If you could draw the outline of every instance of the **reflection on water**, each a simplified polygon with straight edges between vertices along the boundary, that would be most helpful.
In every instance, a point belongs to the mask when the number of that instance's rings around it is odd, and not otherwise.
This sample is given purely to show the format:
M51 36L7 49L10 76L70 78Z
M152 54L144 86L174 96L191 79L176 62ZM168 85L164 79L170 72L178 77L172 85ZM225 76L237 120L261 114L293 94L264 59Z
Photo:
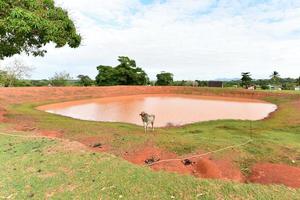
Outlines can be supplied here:
M166 96L160 95L153 95L151 96L142 95L138 96L132 96L105 98L63 103L44 106L39 108L48 112L84 120L102 121L111 122L124 122L142 125L139 115L141 111L156 115L155 127L160 127L170 125L176 126L195 122L223 119L259 120L267 117L269 113L276 110L276 105L251 100L247 101L238 99L216 99L183 95L170 95Z

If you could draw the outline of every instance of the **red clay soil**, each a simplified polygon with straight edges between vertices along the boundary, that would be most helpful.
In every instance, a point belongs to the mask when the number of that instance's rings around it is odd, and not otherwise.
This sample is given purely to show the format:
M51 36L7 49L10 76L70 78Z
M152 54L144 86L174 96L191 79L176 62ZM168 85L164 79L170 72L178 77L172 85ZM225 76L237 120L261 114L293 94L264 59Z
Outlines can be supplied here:
M249 181L254 183L269 184L282 184L291 187L296 188L300 188L300 168L296 167L294 167L282 164L275 164L266 163L262 164L256 164L252 169L252 173L250 177L248 179Z
M156 147L149 146L142 148L126 154L123 157L127 160L135 164L142 165L146 165L145 160L150 159L160 160L167 159L177 158L178 157L175 153L171 153L158 148ZM183 174L191 174L192 170L190 167L187 167L183 165L180 161L173 161L171 162L167 162L161 163L151 166L152 169L156 171L162 170L180 173Z
M5 120L4 121L5 118L6 110L0 106L0 122L4 122Z
M198 177L205 178L211 178L220 179L231 180L239 182L243 182L245 181L245 177L244 176L241 172L239 168L234 165L232 161L223 159L224 160L213 160L209 158L202 158L197 161L195 167L195 171L196 171L195 175Z
M188 174L193 175L200 178L221 179L226 180L231 180L239 182L244 182L245 179L241 172L238 168L234 166L232 162L224 160L213 160L207 156L200 159L192 159L192 164L188 165L184 165L183 160L177 160L173 161L163 162L150 166L153 170L158 171L162 170L167 171L174 172L182 174ZM149 159L160 160L179 158L175 153L171 153L158 148L156 147L148 146L146 147L126 154L122 157L127 160L135 164L142 165L146 165L145 160Z
M45 136L51 138L62 138L63 134L62 132L58 131L40 131L39 134L43 136Z
M20 103L53 101L57 100L64 101L80 99L94 98L109 97L129 95L146 94L190 94L208 96L212 96L216 95L225 97L229 97L250 98L258 99L269 96L292 96L292 95L280 93L272 93L266 92L252 91L240 89L229 89L223 90L222 88L218 89L219 88L213 89L209 88L189 87L165 86L161 87L137 86L115 86L111 87L33 87L11 88L0 88L0 105L6 105Z

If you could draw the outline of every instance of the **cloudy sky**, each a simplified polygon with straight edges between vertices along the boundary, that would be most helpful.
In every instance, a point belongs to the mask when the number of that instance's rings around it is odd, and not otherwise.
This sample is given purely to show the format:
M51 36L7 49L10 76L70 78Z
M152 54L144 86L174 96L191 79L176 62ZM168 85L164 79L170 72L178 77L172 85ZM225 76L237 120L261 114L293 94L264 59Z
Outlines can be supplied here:
M241 72L250 71L255 78L266 78L275 70L279 71L282 77L299 77L300 73L300 0L108 0L55 0L56 4L68 10L71 17L75 22L79 32L83 37L83 42L80 48L76 49L65 48L57 49L50 45L47 47L48 53L44 58L21 57L25 62L35 68L32 78L50 78L55 72L68 71L74 78L79 74L87 74L94 78L97 74L96 65L116 65L118 56L125 55L136 60L137 64L145 69L145 70L153 80L156 74L161 71L173 72L176 79L202 79L233 78L240 77Z

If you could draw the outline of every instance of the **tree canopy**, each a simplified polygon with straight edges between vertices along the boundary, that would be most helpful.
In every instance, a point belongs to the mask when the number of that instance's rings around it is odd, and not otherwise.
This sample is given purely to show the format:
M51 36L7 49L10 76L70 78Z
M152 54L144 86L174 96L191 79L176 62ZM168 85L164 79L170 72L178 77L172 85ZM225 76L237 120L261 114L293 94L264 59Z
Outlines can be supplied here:
M275 71L270 75L271 81L273 84L279 84L281 78L280 77L279 73L276 71Z
M240 75L242 75L241 81L241 85L246 88L248 88L251 84L252 80L250 72L244 72Z
M78 75L77 77L79 80L79 85L87 87L88 86L92 86L94 82L89 76L85 75Z
M77 34L75 26L73 22L69 17L67 12L60 7L56 7L53 0L0 0L0 59L24 52L28 54L32 54L35 56L42 56L47 52L42 48L48 43L53 42L57 48L65 46L67 44L74 49L79 46L81 42L81 36Z
M67 86L68 80L71 80L72 79L69 73L62 71L64 72L56 72L52 78L50 78L50 82L52 86Z
M135 60L133 60L127 57L121 56L117 60L121 63L115 67L101 65L96 68L99 72L97 76L96 77L96 81L97 85L101 86L122 85L145 85L149 83L149 79L146 73L142 68L138 67L137 66Z
M172 85L173 81L173 74L168 72L164 72L164 71L162 72L158 74L157 74L156 78L157 77L156 85L162 86L171 85Z

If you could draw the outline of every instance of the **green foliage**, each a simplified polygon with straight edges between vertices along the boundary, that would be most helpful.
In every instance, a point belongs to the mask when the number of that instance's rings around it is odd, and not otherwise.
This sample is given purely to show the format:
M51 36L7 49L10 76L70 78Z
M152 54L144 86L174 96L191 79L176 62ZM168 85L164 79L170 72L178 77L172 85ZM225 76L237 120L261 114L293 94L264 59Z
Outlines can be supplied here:
M105 86L118 85L118 80L117 82L118 77L114 76L116 75L115 71L116 71L113 67L109 66L105 66L101 65L97 67L98 72L99 72L97 76L96 77L96 81L97 85L101 86Z
M207 87L208 85L208 81L195 80L197 81L195 82L197 82L199 87Z
M73 22L69 17L67 11L55 6L53 0L0 0L0 59L24 52L28 54L32 54L35 56L43 56L46 52L43 48L48 42L54 42L57 48L65 46L67 43L70 47L75 48L79 46L81 42L81 36L76 33L76 29Z
M17 79L14 84L14 87L28 87L32 86L31 81L29 80L21 80Z
M275 71L270 75L270 79L272 83L273 84L278 85L280 82L280 78L281 80L279 73L276 71Z
M8 87L9 84L7 71L0 70L0 86L4 87Z
M97 76L96 77L96 81L97 85L101 86L122 85L145 85L149 83L149 79L145 71L144 72L142 68L136 66L136 62L127 57L120 56L118 60L120 63L118 66L114 67L101 65L96 68L99 72Z
M243 87L248 88L251 84L252 80L250 72L243 72L242 75L241 82L242 80L241 84Z
M162 73L156 75L157 78L156 85L161 86L165 86L174 84L173 83L173 74L168 72L164 72L165 71L161 72Z
M82 86L86 86L84 87L91 86L92 86L94 82L89 76L85 75L78 75L77 78L79 78L79 85Z
M68 80L72 79L71 78L69 74L65 72L61 72L57 73L57 71L54 76L50 79L50 82L52 86L66 86L68 82Z
M41 80L31 80L31 85L34 86L38 87L47 86L50 84L50 81L45 79Z
M286 83L282 84L282 89L285 90L294 90L295 86L295 84L293 83Z
M262 84L264 85L260 85L262 90L266 90L270 88L268 87L270 86L266 85Z
M300 86L300 75L299 78L296 79L296 82L297 86Z

